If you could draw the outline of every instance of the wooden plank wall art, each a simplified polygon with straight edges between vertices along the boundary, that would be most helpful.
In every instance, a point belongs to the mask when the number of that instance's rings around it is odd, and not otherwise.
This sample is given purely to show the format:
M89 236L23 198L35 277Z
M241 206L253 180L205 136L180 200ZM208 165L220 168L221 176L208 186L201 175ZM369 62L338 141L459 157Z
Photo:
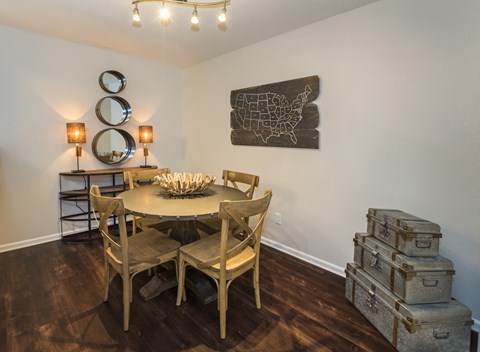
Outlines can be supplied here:
M319 124L319 114L317 105L312 103L319 95L319 76L310 76L308 77L236 90L232 90L230 98L232 110L230 118L231 122L231 141L233 145L245 145L279 147L302 148L319 149L319 132L316 128Z

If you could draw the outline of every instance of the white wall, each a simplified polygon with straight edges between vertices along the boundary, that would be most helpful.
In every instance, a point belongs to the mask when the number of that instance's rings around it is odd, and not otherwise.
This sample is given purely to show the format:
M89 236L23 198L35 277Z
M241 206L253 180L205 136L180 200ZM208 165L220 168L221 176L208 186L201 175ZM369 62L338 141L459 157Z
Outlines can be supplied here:
M154 143L150 145L149 163L161 166L168 166L175 170L183 170L183 153L181 75L179 70L109 51L64 41L7 27L0 26L0 107L0 234L0 245L12 243L59 233L58 215L58 173L76 168L75 147L66 143L66 121L85 122L87 134L87 143L83 145L83 155L80 160L80 167L86 169L108 168L92 156L91 143L96 133L107 127L97 119L94 110L96 102L108 94L102 91L98 83L98 77L105 70L114 69L123 73L127 80L127 87L120 95L132 105L133 119L121 128L131 133L137 144L138 152L125 166L137 166L144 163L141 146L138 142L138 125L147 124L154 126Z
M264 236L286 246L343 268L353 257L353 238L355 232L366 230L366 212L369 207L397 208L438 223L442 228L441 253L455 263L454 296L472 308L475 317L480 318L480 177L480 3L475 0L384 0L274 38L184 70L184 95L185 165L187 170L214 172L219 177L223 168L260 174L260 190L272 187L274 196ZM320 150L235 146L230 144L230 90L317 74L321 80L321 92L317 102L321 114ZM274 212L283 214L283 225L273 224Z

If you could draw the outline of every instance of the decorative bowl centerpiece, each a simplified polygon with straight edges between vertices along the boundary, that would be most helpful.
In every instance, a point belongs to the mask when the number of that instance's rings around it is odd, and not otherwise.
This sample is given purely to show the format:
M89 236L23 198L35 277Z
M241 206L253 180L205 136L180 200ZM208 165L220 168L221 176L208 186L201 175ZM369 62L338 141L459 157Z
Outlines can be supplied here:
M174 196L182 196L203 194L211 184L214 184L216 177L212 175L208 175L200 173L193 174L191 173L175 173L173 174L163 174L159 176L155 176L156 180L162 188L166 190L170 194Z

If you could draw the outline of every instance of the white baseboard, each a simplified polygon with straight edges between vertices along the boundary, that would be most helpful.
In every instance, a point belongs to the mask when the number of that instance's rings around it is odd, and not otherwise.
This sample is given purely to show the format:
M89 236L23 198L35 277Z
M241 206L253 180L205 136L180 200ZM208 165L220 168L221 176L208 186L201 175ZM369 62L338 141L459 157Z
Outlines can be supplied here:
M62 235L59 233L55 233L57 234L53 234L31 239L10 243L8 244L0 245L0 253L9 251L28 247L45 243L62 239ZM71 235L88 231L88 228L81 228L76 230L64 231L63 233L63 237L66 238Z
M62 236L60 233L53 234L44 236L32 239L15 242L2 245L0 245L0 253L32 246L57 240L61 240ZM89 231L87 227L83 228L78 228L74 230L66 231L63 232L63 236L64 238L75 234L84 232ZM109 219L108 222L109 225L113 225L113 219ZM127 221L129 221L130 217L127 217Z
M53 234L40 237L32 239L15 242L2 245L0 245L0 253L9 251L22 248L28 247L57 240L58 240L62 237L61 236L58 232L57 234Z
M472 330L476 332L476 333L480 335L480 320L474 319L473 318L474 323L472 327ZM477 340L477 352L480 352L480 341Z
M304 261L338 275L344 277L345 277L345 268L341 267L320 259L300 251L284 245L280 243L270 239L262 237L261 242L266 245L293 256Z
M472 327L472 331L473 330L478 333L480 334L480 320L476 319L473 319L474 323ZM480 350L480 343L479 345L479 352Z

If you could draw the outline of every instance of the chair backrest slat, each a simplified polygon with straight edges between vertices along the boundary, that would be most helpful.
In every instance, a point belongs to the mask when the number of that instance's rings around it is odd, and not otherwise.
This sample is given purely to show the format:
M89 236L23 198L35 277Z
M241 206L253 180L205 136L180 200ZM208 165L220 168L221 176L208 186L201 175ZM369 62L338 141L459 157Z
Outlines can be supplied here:
M218 256L199 265L199 268L208 267L220 263L221 270L225 270L225 265L226 261L240 253L248 246L253 244L256 255L259 253L261 236L264 220L271 200L272 194L271 190L267 190L261 198L251 200L237 201L225 201L220 203L219 213L219 217L222 221L221 242L221 250ZM228 241L228 236L232 235L229 229L229 225L230 221L235 221L246 235L244 239L232 248L227 249L226 244ZM245 220L252 216L259 215L253 229Z
M124 204L122 199L118 198L101 196L99 187L96 185L92 185L90 191L90 198L92 211L96 218L96 213L100 214L100 220L97 219L100 232L104 241L104 252L110 247L113 246L116 250L121 252L121 258L116 259L128 267L128 246ZM108 220L112 215L117 216L120 241L113 238L109 233Z
M159 168L157 169L144 169L132 170L124 171L124 182L128 184L129 190L147 184L153 184L155 176L159 176L163 174L170 174L170 168Z
M236 171L228 170L223 170L222 178L225 186L232 185L235 189L240 189L247 195L248 199L252 199L254 194L255 189L259 184L259 176L254 175ZM241 189L238 183L243 184L249 187L245 190Z

